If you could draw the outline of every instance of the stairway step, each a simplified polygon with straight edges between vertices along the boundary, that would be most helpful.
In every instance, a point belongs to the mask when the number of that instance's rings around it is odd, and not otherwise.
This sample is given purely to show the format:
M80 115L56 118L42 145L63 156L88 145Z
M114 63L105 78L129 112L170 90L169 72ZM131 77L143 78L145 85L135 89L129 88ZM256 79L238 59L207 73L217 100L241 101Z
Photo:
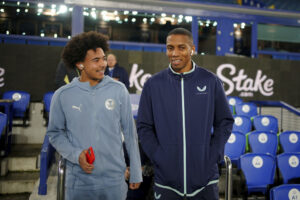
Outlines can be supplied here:
M42 144L16 144L12 145L11 151L9 155L9 157L29 157L38 156L40 153L42 146Z
M28 200L30 196L30 193L22 193L20 194L0 194L0 199L3 200Z
M15 144L13 145L12 146L11 151L7 157L1 161L2 163L1 167L2 166L4 165L3 162L7 162L7 170L10 171L36 171L40 169L38 169L39 163L38 164L41 148L41 144Z
M34 171L38 170L37 167L37 157L8 157L8 171Z
M0 194L8 194L27 193L31 193L34 187L36 181L38 180L39 176L39 172L9 172L6 176L2 177L0 177Z

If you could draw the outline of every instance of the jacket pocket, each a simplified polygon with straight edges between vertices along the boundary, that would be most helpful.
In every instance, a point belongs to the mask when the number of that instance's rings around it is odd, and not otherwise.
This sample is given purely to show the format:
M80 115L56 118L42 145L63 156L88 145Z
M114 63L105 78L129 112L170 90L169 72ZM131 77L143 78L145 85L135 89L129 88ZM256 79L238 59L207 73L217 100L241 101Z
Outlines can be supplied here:
M183 161L181 157L180 159L179 152L180 148L177 144L173 144L171 145L162 145L158 146L153 158L155 169L155 182L156 182L163 185L169 186L174 188L178 188L180 184L180 180L182 180L182 177L180 177L180 171Z
M189 183L191 187L191 191L190 192L194 191L206 185L209 181L215 174L215 166L211 164L210 146L208 145L199 145L196 150L191 151L189 155L189 161L187 171Z

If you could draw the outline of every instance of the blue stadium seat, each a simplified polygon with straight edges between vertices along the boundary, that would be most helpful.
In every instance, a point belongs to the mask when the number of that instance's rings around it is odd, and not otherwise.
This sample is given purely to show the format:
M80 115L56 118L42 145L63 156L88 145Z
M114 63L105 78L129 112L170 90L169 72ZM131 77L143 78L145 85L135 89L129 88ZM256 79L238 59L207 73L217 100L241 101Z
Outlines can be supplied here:
M153 52L161 52L164 50L160 47L156 47L148 46L144 46L143 49L144 51Z
M234 118L235 122L234 122L232 131L238 131L243 133L246 134L251 131L252 127L252 123L249 117L237 115L234 115Z
M234 96L227 96L227 100L229 105L233 107L231 109L230 107L232 114L236 114L236 110L235 106L238 104L239 104L243 103L242 99L238 97Z
M8 122L7 119L7 115L1 112L0 113L0 157L5 155L8 150L7 148L8 148L7 146L9 141L7 140L9 140L8 135L8 130L7 126Z
M237 166L237 168L241 168L239 166L239 162L240 156L244 154L245 153L246 143L246 138L245 134L242 133L237 131L233 131L230 136L226 144L225 145L225 149L224 154L228 156L231 160L231 162Z
M286 132L282 132L279 136L280 144L284 152L300 152L300 132L298 131L284 131Z
M31 39L28 39L27 42L27 44L32 45L48 45L48 41L46 40Z
M250 153L249 153L242 155L240 158L240 163L241 169L245 177L246 181L247 193L248 195L255 192L260 192L264 194L265 195L269 186L270 185L274 183L276 164L275 158L272 155L268 154Z
M235 105L235 111L237 115L242 115L246 116L250 118L256 116L258 114L257 109L257 108L256 104L252 103L243 103Z
M248 135L248 139L251 151L251 152L256 153L268 153L274 156L276 156L278 141L277 134L273 132L267 131L253 131Z
M23 125L26 125L26 120L29 120L29 113L30 99L30 95L28 92L22 91L8 91L3 93L3 99L12 99L14 100L13 105L13 118L22 118L23 120Z
M270 200L299 200L300 198L300 184L285 184L272 188L270 191Z
M254 128L258 131L272 131L276 133L278 133L278 119L271 115L258 115L254 117L253 118L253 122Z
M49 46L65 46L67 42L65 41L49 41Z
M296 152L292 153L283 153L277 156L277 162L278 168L282 176L284 185L285 184L290 183L296 183L294 182L300 183L300 152Z
M49 118L50 106L52 97L54 93L55 92L50 91L52 92L48 92L44 94L43 101L44 107L43 112L43 116L46 121L46 126L48 123Z
M140 98L140 94L130 94L130 99L132 110L133 117L136 119L137 117L138 110Z
M117 50L124 50L124 45L120 44L114 44L110 43L110 49Z
M229 105L235 106L235 105L243 103L243 100L241 98L234 96L227 96L227 98Z
M10 44L26 44L26 40L25 39L17 38L7 38L9 37L3 39L4 44L5 43Z
M7 115L1 112L0 113L0 140L3 134L4 135L6 134L5 129L6 131L7 119Z

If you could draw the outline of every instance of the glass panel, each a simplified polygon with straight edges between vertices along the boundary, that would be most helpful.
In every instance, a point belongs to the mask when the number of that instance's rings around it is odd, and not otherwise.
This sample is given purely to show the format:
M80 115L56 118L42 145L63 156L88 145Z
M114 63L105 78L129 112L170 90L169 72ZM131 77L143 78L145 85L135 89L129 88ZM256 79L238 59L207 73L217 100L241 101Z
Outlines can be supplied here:
M69 37L71 34L71 15L72 8L63 5L49 4L38 3L16 2L12 1L10 2L6 2L2 1L0 5L0 34L6 34L29 35L53 37Z
M162 13L161 14L153 13L143 13L135 11L129 11L99 10L95 8L84 8L84 32L93 30L96 31L101 32L109 36L110 40L117 41L130 41L135 42L158 43L165 44L165 40L167 35L169 31L177 27L183 27L191 30L191 26L192 16L175 15Z
M217 23L216 21L212 21L208 19L209 20L199 20L198 23L198 35L199 33L198 40L198 53L202 55L208 54L213 55L217 54L216 53L216 37Z
M258 24L258 50L274 51L287 52L292 52L299 53L300 51L299 45L300 43L300 27L296 27L286 26L271 24Z
M252 28L251 24L247 24L243 22L241 23L234 23L234 53L239 55L250 56L251 54L251 32Z

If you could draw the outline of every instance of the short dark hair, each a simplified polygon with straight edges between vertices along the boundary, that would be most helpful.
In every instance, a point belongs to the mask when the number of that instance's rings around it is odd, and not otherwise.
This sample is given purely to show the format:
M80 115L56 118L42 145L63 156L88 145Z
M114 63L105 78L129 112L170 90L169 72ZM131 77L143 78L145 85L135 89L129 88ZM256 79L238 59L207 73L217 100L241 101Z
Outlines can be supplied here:
M64 62L68 67L72 68L76 68L76 63L82 61L84 61L87 51L93 49L95 52L97 48L100 48L105 52L109 50L108 39L108 37L100 33L95 32L93 31L89 31L91 32L87 32L79 34L73 37L72 38L67 44L64 48L63 52L62 53L62 58Z
M192 33L188 30L184 28L176 28L172 30L168 33L167 37L171 35L186 35L191 41L193 44L193 38Z

